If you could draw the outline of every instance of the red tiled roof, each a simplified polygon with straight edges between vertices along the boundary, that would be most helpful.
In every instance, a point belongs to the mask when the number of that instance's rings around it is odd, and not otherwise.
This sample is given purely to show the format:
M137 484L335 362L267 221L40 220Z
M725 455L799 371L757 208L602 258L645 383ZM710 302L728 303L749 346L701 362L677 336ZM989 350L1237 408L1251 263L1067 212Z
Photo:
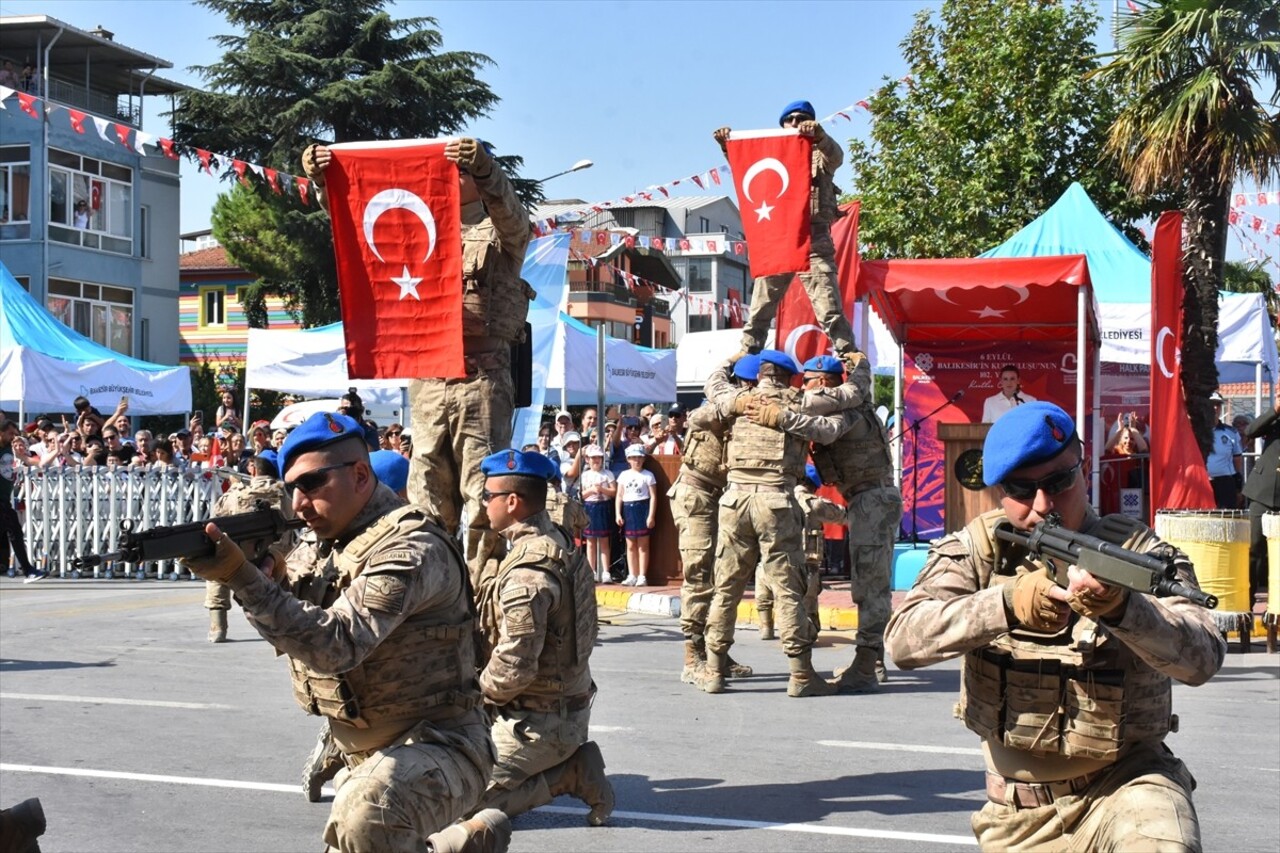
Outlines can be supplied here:
M179 258L180 270L239 269L228 260L224 247L219 246L203 249L181 254Z

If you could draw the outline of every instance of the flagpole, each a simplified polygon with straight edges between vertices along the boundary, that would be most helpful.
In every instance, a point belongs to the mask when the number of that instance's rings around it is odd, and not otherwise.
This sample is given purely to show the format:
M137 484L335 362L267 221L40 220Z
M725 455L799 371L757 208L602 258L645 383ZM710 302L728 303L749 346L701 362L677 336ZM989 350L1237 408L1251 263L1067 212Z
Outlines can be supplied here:
M606 352L604 327L603 323L596 328L597 336L597 421L602 425L598 430L599 445L604 448L604 433L603 424L606 420L605 397L605 383L604 379L606 359ZM615 435L621 432L621 421L615 429Z

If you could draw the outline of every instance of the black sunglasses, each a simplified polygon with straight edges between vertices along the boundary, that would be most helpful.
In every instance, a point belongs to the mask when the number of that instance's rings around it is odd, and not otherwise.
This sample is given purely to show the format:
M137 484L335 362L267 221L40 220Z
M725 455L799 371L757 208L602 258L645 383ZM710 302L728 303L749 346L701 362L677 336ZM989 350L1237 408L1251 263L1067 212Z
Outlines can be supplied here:
M785 116L784 123L795 121L804 122L802 121L814 120L809 115L801 113L795 113Z
M331 473L336 470L353 466L358 463L352 461L319 468L301 475L293 481L285 483L285 490L291 497L296 491L300 491L304 494L309 494L325 486L329 482Z
M1047 496L1055 496L1069 489L1075 482L1076 475L1082 465L1083 459L1069 468L1061 471L1056 472L1034 481L1024 480L1008 480L1002 481L1001 486L1007 496L1015 500L1026 500L1033 499L1038 491L1043 490Z
M494 497L512 495L510 494L520 494L514 491L491 491L485 488L482 492L482 502L486 504L491 501Z

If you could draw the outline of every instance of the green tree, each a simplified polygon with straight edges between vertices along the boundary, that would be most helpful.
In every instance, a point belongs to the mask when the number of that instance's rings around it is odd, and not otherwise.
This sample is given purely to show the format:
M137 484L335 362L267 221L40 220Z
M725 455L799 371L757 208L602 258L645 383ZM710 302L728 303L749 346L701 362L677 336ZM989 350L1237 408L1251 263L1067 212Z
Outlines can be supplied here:
M1264 296L1268 311L1274 324L1280 304L1280 294L1276 291L1277 285L1266 269L1270 259L1249 261L1226 261L1224 265L1223 290L1235 293L1260 293Z
M195 68L208 84L208 90L184 93L174 112L174 139L182 145L210 150L292 174L300 172L301 151L310 143L448 136L462 133L468 122L489 113L499 99L477 74L493 62L481 53L441 50L443 39L433 18L393 19L385 10L385 0L198 0L224 17L239 33L215 37L224 52L218 63ZM277 194L260 182L251 180L252 192L235 191L216 208L212 228L232 261L260 277L247 306L253 320L266 320L260 297L268 293L282 294L306 327L338 320L337 284L327 215L315 206L305 206L292 194ZM516 181L527 195L537 195L536 182ZM501 158L510 174L520 164L519 157Z
M1280 6L1272 0L1141 0L1137 12L1122 19L1119 29L1120 48L1095 78L1117 84L1128 100L1110 129L1108 151L1118 159L1135 193L1173 190L1184 196L1185 287L1181 378L1194 430L1203 452L1210 450L1214 420L1209 398L1218 383L1214 358L1217 345L1218 291L1223 285L1230 192L1236 179L1245 174L1262 183L1280 171L1280 116L1273 110L1280 90ZM1257 97L1263 87L1271 90L1269 106Z
M1130 195L1118 170L1098 163L1106 131L1118 107L1111 87L1083 76L1097 66L1093 40L1099 19L1090 6L1053 0L946 0L940 10L922 10L901 46L911 74L902 81L886 81L869 102L873 123L869 142L850 142L856 196L863 200L859 239L872 257L971 257L1001 242L1049 208L1074 180L1137 241L1143 240L1131 223L1151 210Z

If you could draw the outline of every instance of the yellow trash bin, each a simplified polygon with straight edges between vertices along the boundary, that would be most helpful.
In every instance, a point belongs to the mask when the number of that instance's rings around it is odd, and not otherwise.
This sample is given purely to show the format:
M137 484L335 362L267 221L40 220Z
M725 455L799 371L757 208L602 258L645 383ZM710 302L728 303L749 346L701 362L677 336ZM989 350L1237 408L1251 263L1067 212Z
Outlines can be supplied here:
M1156 513L1155 531L1158 536L1186 553L1194 567L1200 588L1207 593L1217 596L1219 603L1215 616L1250 612L1248 568L1249 560L1249 519L1244 511L1217 510L1207 511L1165 510Z
M1266 613L1272 617L1271 622L1276 621L1276 617L1280 615L1280 513L1267 513L1262 516L1262 530L1267 540L1268 558L1268 595Z

